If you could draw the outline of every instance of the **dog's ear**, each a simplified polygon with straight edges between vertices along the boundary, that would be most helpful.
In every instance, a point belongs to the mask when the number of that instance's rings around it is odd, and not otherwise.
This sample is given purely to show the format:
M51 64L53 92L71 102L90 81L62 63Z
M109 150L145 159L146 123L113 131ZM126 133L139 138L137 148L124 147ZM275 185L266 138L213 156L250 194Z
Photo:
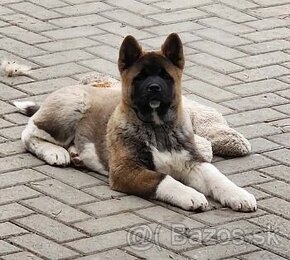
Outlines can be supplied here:
M119 53L119 58L118 63L119 71L121 72L128 68L136 62L140 57L142 53L142 48L134 37L130 35L128 35L123 41L120 48Z
M171 33L167 38L163 44L161 48L161 50L164 56L165 56L176 66L181 69L185 68L184 67L184 62L183 45L180 38L179 38L178 34L174 33Z

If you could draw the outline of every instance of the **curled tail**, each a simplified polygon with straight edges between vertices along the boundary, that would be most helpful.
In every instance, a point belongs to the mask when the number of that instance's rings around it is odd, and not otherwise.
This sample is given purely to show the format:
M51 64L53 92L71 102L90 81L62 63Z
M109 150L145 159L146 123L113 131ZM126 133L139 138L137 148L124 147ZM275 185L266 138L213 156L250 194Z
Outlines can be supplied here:
M33 115L39 110L40 106L34 102L32 101L17 101L13 102L16 108L17 107L20 110L18 111L28 116L32 116Z

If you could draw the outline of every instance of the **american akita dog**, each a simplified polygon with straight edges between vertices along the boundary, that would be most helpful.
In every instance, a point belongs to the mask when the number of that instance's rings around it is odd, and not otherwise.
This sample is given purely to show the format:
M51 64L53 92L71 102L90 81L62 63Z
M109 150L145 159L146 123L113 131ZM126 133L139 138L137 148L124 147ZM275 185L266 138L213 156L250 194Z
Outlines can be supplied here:
M112 189L129 194L160 200L188 210L206 210L208 203L205 196L210 196L222 204L235 210L248 212L257 210L256 201L253 195L233 183L211 164L212 152L224 156L239 156L249 153L250 145L244 137L229 127L221 115L212 109L188 100L181 93L181 80L184 64L183 46L178 34L169 34L160 51L152 52L145 52L133 36L127 36L120 47L118 65L121 77L121 87L98 88L90 84L62 88L49 95L40 107L30 102L16 102L16 106L28 114L34 114L22 134L22 140L27 150L51 165L65 166L71 162L69 147L73 144L74 152L87 168L104 174L109 173L109 181Z

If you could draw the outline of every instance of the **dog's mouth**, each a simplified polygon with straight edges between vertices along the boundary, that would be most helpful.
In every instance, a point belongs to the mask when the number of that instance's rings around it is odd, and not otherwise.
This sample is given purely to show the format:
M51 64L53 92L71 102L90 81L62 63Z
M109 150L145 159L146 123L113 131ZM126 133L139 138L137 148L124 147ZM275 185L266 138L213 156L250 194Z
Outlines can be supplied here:
M160 107L161 102L158 100L154 99L150 101L149 102L149 106L153 109L155 110L156 109L159 107Z

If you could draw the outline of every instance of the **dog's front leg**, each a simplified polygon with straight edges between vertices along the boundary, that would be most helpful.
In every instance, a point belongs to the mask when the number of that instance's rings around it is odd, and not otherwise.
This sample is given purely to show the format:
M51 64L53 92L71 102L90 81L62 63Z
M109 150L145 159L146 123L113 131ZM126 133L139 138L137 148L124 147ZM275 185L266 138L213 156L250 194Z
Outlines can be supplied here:
M209 163L197 163L193 168L193 169L187 177L186 184L196 189L207 196L211 196L212 197L223 205L231 208L236 211L251 212L257 210L257 205L255 197L244 189L239 187L232 182L224 175L213 165Z

